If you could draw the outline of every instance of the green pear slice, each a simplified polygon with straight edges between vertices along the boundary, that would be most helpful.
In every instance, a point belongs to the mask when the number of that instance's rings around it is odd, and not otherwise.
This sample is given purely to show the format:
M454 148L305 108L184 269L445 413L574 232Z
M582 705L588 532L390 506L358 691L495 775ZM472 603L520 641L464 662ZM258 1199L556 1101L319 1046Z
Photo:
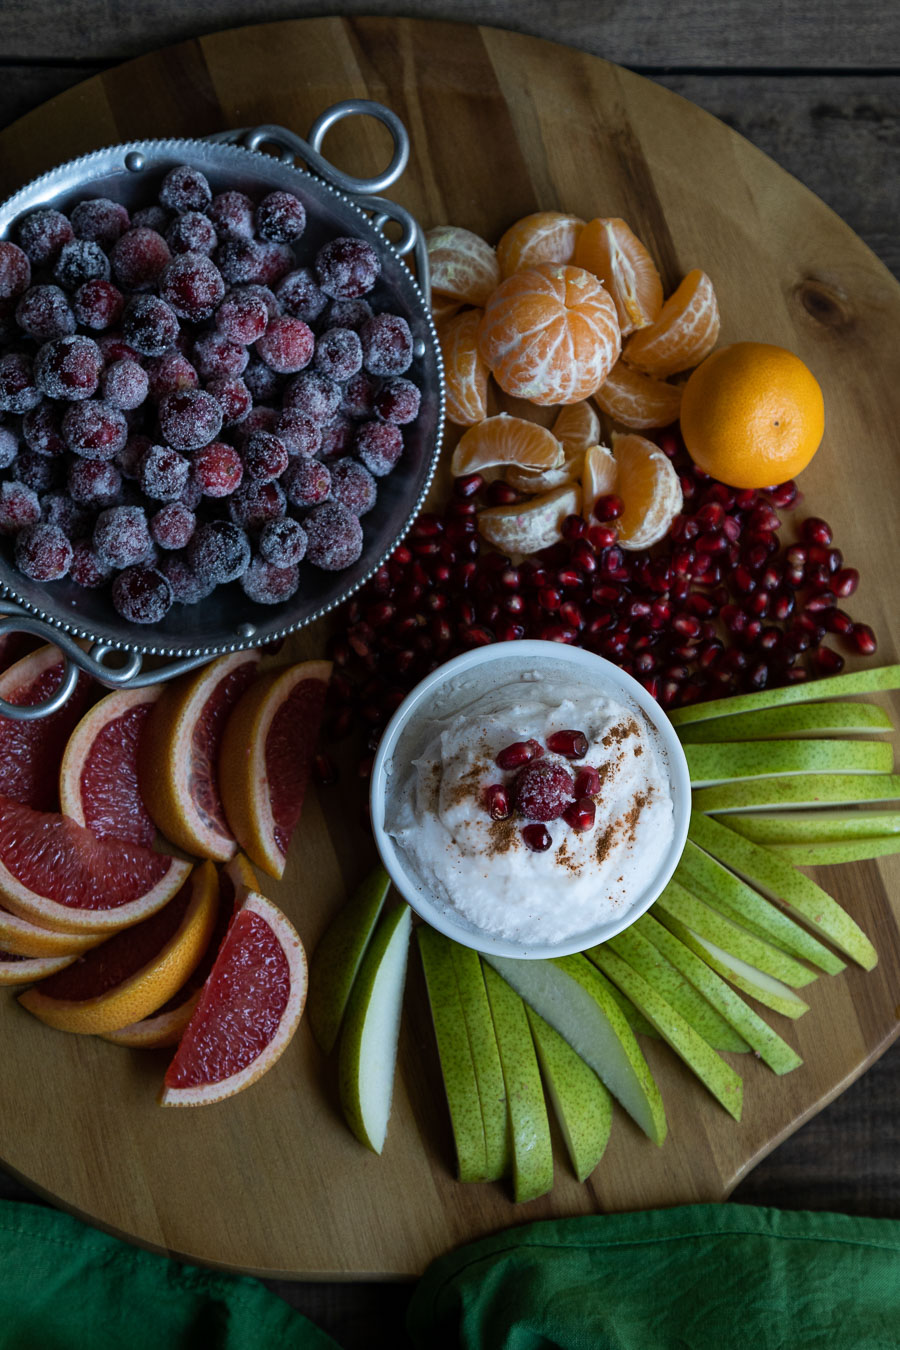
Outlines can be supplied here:
M456 1152L458 1178L466 1183L489 1180L486 1152L486 1135L477 1076L449 939L424 924L417 926L417 940L424 973Z
M766 708L800 704L837 697L900 689L900 663L879 668L848 673L790 686L763 690L756 693L724 698L696 704L674 710L669 715L670 721L677 727L707 720Z
M727 1020L768 1066L778 1075L787 1074L802 1063L800 1056L703 960L648 913L639 918L632 927L689 980L718 1013Z
M613 1098L595 1072L584 1062L558 1033L531 1008L526 1005L526 1011L533 1036L545 1085L564 1139L574 1173L580 1182L584 1182L601 1160L609 1138L612 1122Z
M340 1098L346 1121L359 1141L380 1155L383 1150L391 1108L402 1005L412 921L411 909L404 904L386 914L378 924L353 985L343 1022L339 1047L338 1070Z
M501 1062L481 964L477 951L444 938L450 947L476 1079L484 1129L486 1171L487 1179L499 1179L509 1171L510 1156L507 1103Z
M391 881L383 867L377 866L365 879L349 901L338 913L320 939L311 958L306 1015L315 1040L325 1053L330 1053L336 1042L351 990L373 932L380 916Z
M900 853L900 837L888 836L851 840L792 844L780 843L766 846L785 860L796 866L808 867L839 864L854 861L871 860Z
M668 1128L661 1096L633 1032L609 990L609 984L586 958L580 955L546 960L519 960L497 956L484 957L539 1015L545 1019L592 1069L648 1137L661 1146Z
M629 965L656 990L713 1049L731 1052L746 1052L750 1048L746 1040L735 1031L732 1025L717 1012L694 986L660 951L646 940L632 925L605 945ZM596 948L585 953L591 960L595 959Z
M553 1155L545 1099L533 1041L524 1003L519 995L490 967L485 967L484 974L504 1078L513 1156L513 1192L516 1203L527 1202L547 1193L553 1186Z
M807 923L865 969L872 969L878 960L876 951L867 937L847 912L819 886L772 850L742 837L725 825L693 811L688 836L702 848L749 883L802 916Z
M893 764L893 748L889 743L834 740L811 740L752 742L720 742L684 746L692 787L701 788L723 782L758 777L774 777L793 774L837 773L854 774L889 774Z
M805 928L798 924L778 906L755 890L689 839L672 879L710 906L740 923L761 938L779 946L796 958L808 960L828 974L838 974L846 968L845 963Z
M618 1005L631 1029L638 1035L646 1036L652 1039L660 1039L659 1035L651 1024L624 993L614 986L610 985L608 992Z
M657 901L654 910L657 906L721 949L793 988L802 988L817 979L816 973L791 956L705 903L673 880L667 886Z
M684 745L712 742L745 741L784 737L797 738L886 731L892 731L892 721L882 708L873 704L831 702L769 708L711 719L707 721L690 723L679 729L678 736Z
M763 813L732 814L727 821L729 828L759 844L807 844L856 839L885 838L890 835L900 836L900 811L865 811L851 810L792 811L767 814Z
M777 778L763 778L724 783L692 792L692 803L694 811L712 814L834 805L900 801L900 776L888 773L876 775L807 774Z
M739 1122L741 1116L743 1089L742 1079L662 996L640 975L605 944L591 949L591 958L612 982L625 989L632 1001L641 1008L666 1042L684 1062L722 1106Z
M720 976L771 1009L793 1019L798 1018L808 1011L808 1006L790 987L747 964L698 934L663 910L654 910L657 920Z

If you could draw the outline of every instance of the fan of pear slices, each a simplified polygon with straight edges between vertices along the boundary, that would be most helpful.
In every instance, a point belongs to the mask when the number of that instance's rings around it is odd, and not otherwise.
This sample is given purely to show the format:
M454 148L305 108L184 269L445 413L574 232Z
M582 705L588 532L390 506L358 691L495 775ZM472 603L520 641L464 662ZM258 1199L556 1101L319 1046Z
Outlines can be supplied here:
M686 752L694 792L688 843L673 878L653 907L617 937L575 956L532 961L480 955L420 923L416 928L462 1182L511 1178L515 1201L535 1199L553 1187L553 1167L547 1101L556 1113L576 1177L585 1181L604 1155L616 1100L655 1144L663 1144L667 1129L663 1100L639 1045L640 1035L663 1039L735 1121L741 1118L743 1080L719 1052L752 1051L780 1076L800 1066L800 1056L742 996L791 1019L809 1011L800 991L822 974L839 975L848 959L869 971L877 963L877 951L851 915L798 867L874 858L900 852L900 777L892 772L891 724L882 707L844 697L900 688L900 664L682 708L670 714ZM337 1052L341 1101L348 1126L362 1143L380 1154L388 1127L412 917L407 905L384 908L390 881L379 867L324 933L312 960L307 1010L314 1036L325 1053Z

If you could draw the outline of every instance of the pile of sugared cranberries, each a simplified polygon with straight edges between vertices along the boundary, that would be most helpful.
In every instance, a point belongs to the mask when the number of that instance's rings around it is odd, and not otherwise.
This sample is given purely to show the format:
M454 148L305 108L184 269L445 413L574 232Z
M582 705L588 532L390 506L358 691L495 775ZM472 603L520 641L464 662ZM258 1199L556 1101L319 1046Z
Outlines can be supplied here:
M833 635L850 654L871 656L878 646L872 628L850 617L842 603L855 592L860 578L833 542L831 528L820 518L793 519L787 530L779 513L796 507L800 497L793 481L762 491L732 489L710 478L690 462L679 437L670 430L657 438L679 472L685 502L666 539L650 550L628 552L617 545L615 524L623 505L614 497L599 498L590 521L568 516L560 543L516 562L489 548L478 536L477 513L482 506L513 504L518 495L502 481L486 485L478 475L458 479L443 512L421 514L407 539L342 612L343 624L330 645L336 668L331 687L331 735L338 738L362 727L368 742L360 772L366 775L386 721L414 684L441 663L474 647L526 637L581 646L610 660L635 677L666 708L840 673L845 659L828 641Z
M317 249L303 246L307 212L297 196L276 190L255 202L239 190L214 193L202 172L183 164L165 174L155 200L133 212L103 197L80 201L68 214L42 207L19 220L10 242L0 241L0 533L10 541L10 559L32 581L69 579L84 587L108 587L117 613L132 623L156 623L173 603L196 604L221 584L238 583L257 604L282 604L302 588L304 565L335 572L357 563L365 545L361 518L375 506L379 479L394 470L404 453L403 428L419 415L420 391L408 376L414 345L406 319L386 310L378 286L382 260L373 245L358 237L333 238Z

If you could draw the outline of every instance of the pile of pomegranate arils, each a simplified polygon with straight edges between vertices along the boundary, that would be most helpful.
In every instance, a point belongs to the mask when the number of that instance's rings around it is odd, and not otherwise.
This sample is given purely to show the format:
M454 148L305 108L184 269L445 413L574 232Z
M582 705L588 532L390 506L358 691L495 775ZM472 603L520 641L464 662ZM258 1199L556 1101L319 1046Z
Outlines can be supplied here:
M599 498L589 522L575 515L565 519L560 543L516 563L491 549L478 535L476 515L481 506L513 504L518 495L500 480L486 485L478 474L458 479L443 512L420 515L406 540L341 613L343 624L330 645L336 668L332 683L331 735L338 739L362 725L368 745L359 770L365 776L387 720L411 688L437 665L474 647L526 637L577 645L605 657L636 678L665 709L838 673L845 659L828 641L834 637L851 654L872 655L878 646L872 628L851 618L841 603L858 589L859 573L845 564L826 521L812 516L798 522L795 541L783 542L780 512L797 506L800 497L794 481L764 490L735 490L709 477L691 462L677 433L666 430L657 440L680 474L684 503L665 540L648 551L626 551L616 544L615 520L624 508L614 495Z
M183 164L164 176L156 201L130 214L122 204L98 197L78 202L68 216L46 207L18 221L14 242L0 241L0 531L13 541L15 567L27 577L44 583L66 577L87 588L110 586L113 606L130 623L158 623L173 603L196 604L221 584L239 582L248 598L263 605L287 601L301 586L300 562L333 572L355 564L364 549L362 518L375 504L378 479L393 471L404 450L403 428L419 415L420 389L405 376L414 356L407 320L370 304L382 266L377 250L361 237L334 237L303 259L298 248L306 226L306 210L296 195L275 190L256 202L237 190L214 194L202 172Z

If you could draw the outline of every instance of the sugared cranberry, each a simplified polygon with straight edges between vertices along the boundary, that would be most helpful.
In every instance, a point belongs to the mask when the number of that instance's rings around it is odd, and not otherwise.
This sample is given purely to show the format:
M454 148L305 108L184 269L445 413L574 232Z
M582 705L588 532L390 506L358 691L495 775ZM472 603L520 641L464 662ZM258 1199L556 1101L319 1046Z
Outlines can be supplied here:
M375 504L377 491L374 478L364 466L352 459L346 458L334 461L330 466L331 480L331 496L359 517L367 513Z
M45 523L36 523L27 526L17 534L15 548L15 560L18 570L28 578L38 581L54 581L67 575L72 558L72 545L59 526Z
M34 375L38 388L52 398L75 400L88 399L97 390L103 363L98 346L91 338L76 334L46 343L39 351L35 360Z
M253 402L251 394L244 381L238 376L225 376L207 380L207 391L213 395L222 408L224 426L237 426L250 414Z
M254 342L265 333L269 320L269 314L263 299L249 288L238 288L231 291L223 300L216 311L215 324L218 331L222 336L237 344L248 345Z
M235 524L227 521L213 521L198 526L187 547L187 562L200 579L220 584L235 580L245 572L250 562L250 546L245 531Z
M38 354L38 359L33 369L29 356L19 352L11 352L0 356L0 411L22 414L26 413L42 402L42 390L47 393L42 382L43 369L40 365L42 353L54 344L47 344ZM76 340L67 338L57 340L63 342Z
M403 451L403 437L398 427L391 423L369 422L361 425L356 433L355 444L356 453L369 471L377 477L385 476L393 470Z
M221 240L240 239L251 240L254 232L254 204L246 194L236 190L229 190L215 196L208 210L208 214Z
M252 479L259 482L267 482L279 478L288 466L289 460L288 452L284 442L275 434L264 431L256 431L249 437L244 447L242 457L246 474Z
M167 394L196 389L199 384L199 378L196 370L184 355L177 351L173 351L147 361L145 368L147 372L150 397L157 401L162 400Z
M113 572L111 565L102 560L93 548L89 538L80 538L73 541L72 548L72 557L69 568L69 575L72 581L85 588L94 589L106 584Z
M152 538L160 547L169 550L177 550L185 547L191 538L196 527L196 517L192 511L180 501L171 501L152 516L149 523L149 527Z
M93 533L93 547L103 561L114 567L123 568L145 560L152 552L152 543L144 510L135 506L119 506L109 508L101 512L97 519Z
M159 569L170 584L174 600L183 604L195 604L208 596L214 588L214 583L201 581L180 554L169 553L160 560Z
M177 450L186 451L202 447L217 437L221 429L223 417L222 410L216 399L207 391L197 390L185 390L164 396L160 403L159 412L160 427L167 442Z
M110 260L98 244L88 241L75 239L64 245L57 258L52 271L53 280L65 290L74 292L86 282L95 279L110 280Z
M242 588L250 600L262 604L271 604L282 603L295 594L299 584L299 572L296 566L277 567L259 556L252 560L240 579Z
M124 359L113 363L105 369L101 378L101 386L104 398L112 406L122 410L134 410L146 400L149 390L149 382L147 372L134 360Z
M321 426L329 424L337 414L341 401L341 387L335 380L316 371L304 371L289 382L285 389L283 404L285 411L294 411L302 413Z
M128 437L128 426L125 416L119 409L100 399L91 399L70 405L62 420L62 435L69 450L87 459L110 460L124 448Z
M286 502L285 493L279 481L260 482L244 481L229 498L228 505L229 515L234 523L252 532L261 530L268 522L281 519L286 513Z
M331 328L321 334L316 342L313 363L315 369L336 381L343 382L350 379L360 371L362 364L362 345L358 334L350 328Z
M155 501L174 501L181 497L187 482L191 467L189 461L169 446L151 445L142 458L139 471L139 482L145 495Z
M174 168L167 173L159 189L159 202L168 209L178 213L190 211L205 211L212 203L212 192L208 181L201 171L189 165L182 165Z
M31 337L42 343L57 338L73 334L76 327L76 317L64 292L56 285L37 285L28 289L19 300L15 312L16 320L20 327Z
M179 333L178 317L171 307L156 295L138 295L127 304L121 325L125 339L136 351L145 356L160 356L173 345Z
M314 421L303 413L287 410L279 417L274 429L274 434L282 440L290 456L313 456L320 450L322 443L322 431Z
M16 481L5 481L0 484L0 534L14 535L27 526L37 523L41 516L41 508L37 493L23 483Z
M170 608L174 598L171 586L165 576L155 568L147 566L133 566L125 569L115 578L112 588L112 602L118 613L130 622L143 624L159 622Z
M341 298L332 300L328 307L325 319L328 327L346 327L358 332L366 320L372 317L373 313L371 305L361 297L355 298Z
M374 315L362 325L359 335L362 347L364 368L371 374L378 376L390 376L403 375L412 363L413 353L412 335L406 320L397 314L381 313Z
M306 554L307 542L306 533L300 523L292 518L285 518L279 521L270 522L262 530L259 540L259 552L263 559L274 566L280 568L293 566L302 561Z
M552 846L552 837L543 824L531 824L522 828L521 835L523 841L530 850L536 852L545 852Z
M362 554L363 534L358 518L338 502L327 502L313 510L304 522L308 537L307 560L314 565L325 570L340 570L354 564ZM294 461L296 465L306 461Z
M315 340L309 326L302 320L286 316L271 319L265 333L255 344L255 350L262 361L279 374L289 374L301 371L308 365L313 355Z
M33 265L40 267L50 265L55 261L64 245L74 238L74 232L68 218L56 209L42 208L29 214L18 224L17 231L19 243Z
M320 289L330 298L353 298L367 294L373 287L381 269L381 264L376 250L364 240L352 237L339 237L324 245L315 256L315 272Z
M308 268L302 268L290 272L279 280L275 287L275 295L284 313L309 323L314 322L324 311L328 303L328 298L320 288L312 271Z
M205 495L215 498L229 496L240 485L243 475L243 463L237 451L231 446L219 441L215 441L194 451L191 457L191 466L193 474Z
M178 316L193 322L199 322L211 317L225 295L225 280L213 260L201 253L184 253L175 257L162 274L160 281L160 295Z
M282 485L289 501L296 507L306 507L320 504L328 498L331 490L331 475L328 467L317 460L306 458L297 458L290 463L282 478Z
M130 226L130 219L128 211L124 205L105 198L91 198L77 203L71 212L70 219L74 233L77 238L94 242L105 250L109 250Z
M165 238L173 255L191 252L210 255L217 246L218 240L215 228L209 217L194 210L177 216L166 231Z
M258 282L260 274L261 256L259 245L252 239L235 237L224 241L215 251L213 257L222 277L230 286Z
M274 191L263 198L256 210L255 221L258 234L266 240L287 243L294 241L300 237L305 229L306 215L303 205L294 195L284 191Z
M75 460L69 467L67 482L68 491L75 502L106 506L113 505L121 489L121 474L114 464L105 461L80 458Z

